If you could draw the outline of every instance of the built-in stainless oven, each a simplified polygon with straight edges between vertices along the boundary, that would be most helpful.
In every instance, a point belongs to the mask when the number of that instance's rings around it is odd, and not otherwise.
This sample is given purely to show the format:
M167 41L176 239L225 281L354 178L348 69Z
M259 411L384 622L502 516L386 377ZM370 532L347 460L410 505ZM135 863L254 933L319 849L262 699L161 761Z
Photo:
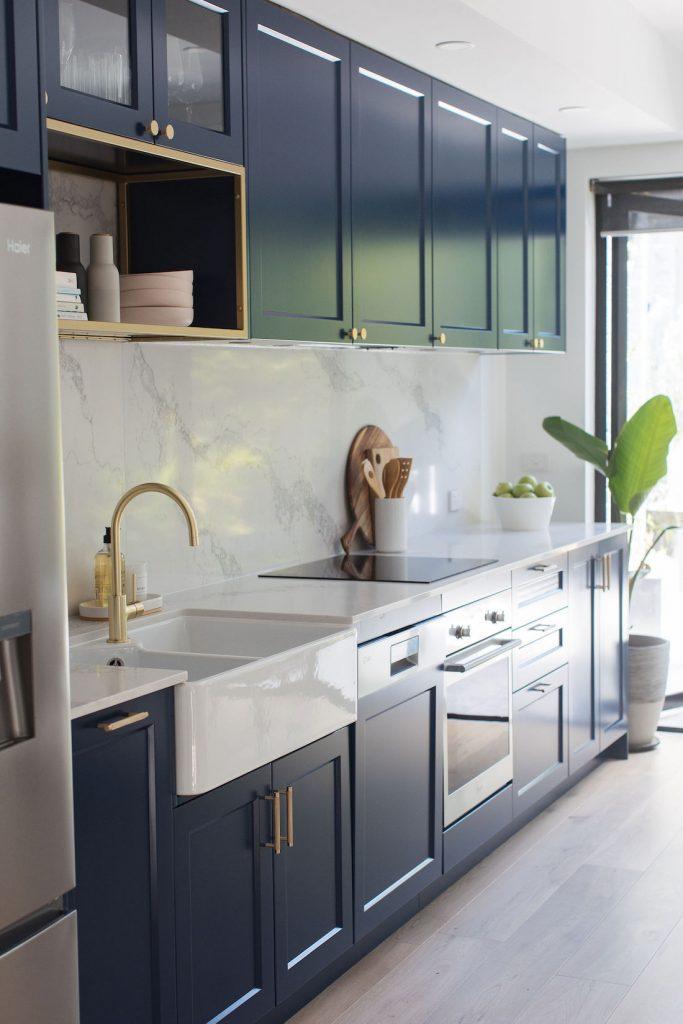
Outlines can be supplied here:
M448 826L488 797L512 781L512 737L511 716L512 694L512 652L522 641L513 638L509 629L447 655L444 661L444 827Z

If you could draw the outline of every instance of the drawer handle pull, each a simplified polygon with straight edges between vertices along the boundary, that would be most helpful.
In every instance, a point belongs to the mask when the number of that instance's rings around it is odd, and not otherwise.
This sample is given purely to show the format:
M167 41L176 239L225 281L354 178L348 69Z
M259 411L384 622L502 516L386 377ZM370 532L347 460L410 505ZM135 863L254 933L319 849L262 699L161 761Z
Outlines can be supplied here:
M560 573L560 567L555 564L540 563L529 567L529 571L545 574L550 573Z
M600 556L602 582L596 586L596 589L603 591L609 591L611 588L611 558L609 554Z
M281 794L279 790L275 790L272 794L267 795L265 799L272 803L272 841L264 844L266 848L273 849L275 855L281 855L281 842L282 838L280 828L281 828L280 803Z
M287 831L286 841L289 848L294 847L294 820L293 797L293 786L286 786L286 809Z
M552 623L539 623L530 627L529 626L529 631L536 631L544 633L556 630L560 628L557 625Z
M127 714L120 718L113 721L103 722L98 723L97 728L107 733L110 733L137 723L149 718L149 711L142 711L140 712Z
M548 692L553 688L553 684L538 684L534 686L529 687L529 691L544 693L544 694Z

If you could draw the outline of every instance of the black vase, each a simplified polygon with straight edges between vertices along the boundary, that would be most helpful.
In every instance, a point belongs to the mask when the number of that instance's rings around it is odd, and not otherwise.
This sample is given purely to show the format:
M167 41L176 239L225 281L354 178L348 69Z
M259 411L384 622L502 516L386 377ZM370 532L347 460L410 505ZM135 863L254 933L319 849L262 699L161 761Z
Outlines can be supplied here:
M75 273L77 280L77 286L81 292L81 299L87 312L87 277L85 269L80 261L80 239L76 233L62 232L56 235L56 270Z

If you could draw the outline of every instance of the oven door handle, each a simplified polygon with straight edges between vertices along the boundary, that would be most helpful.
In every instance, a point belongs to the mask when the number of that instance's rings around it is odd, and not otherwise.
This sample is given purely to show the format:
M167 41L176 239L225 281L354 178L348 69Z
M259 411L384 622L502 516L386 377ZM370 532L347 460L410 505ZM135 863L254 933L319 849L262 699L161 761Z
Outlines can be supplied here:
M515 648L521 646L521 639L510 639L496 644L493 650L468 658L459 658L455 656L451 656L444 661L443 670L462 673L481 666L495 659L507 654Z

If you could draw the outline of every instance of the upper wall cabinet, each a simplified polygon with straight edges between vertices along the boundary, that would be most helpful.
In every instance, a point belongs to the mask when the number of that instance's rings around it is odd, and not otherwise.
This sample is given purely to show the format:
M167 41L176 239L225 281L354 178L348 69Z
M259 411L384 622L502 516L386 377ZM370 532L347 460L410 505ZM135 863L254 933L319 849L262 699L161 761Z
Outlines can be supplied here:
M429 345L432 333L431 174L431 79L407 67L353 43L351 48L352 148L353 292L354 328L367 334L368 343Z
M433 253L434 335L437 343L470 348L497 348L496 233L495 226L497 115L496 108L465 93L438 82L433 82Z
M248 152L252 328L253 337L334 342L343 339L352 328L351 271L349 41L262 0L252 0L246 7Z
M241 32L239 0L223 0L219 3L200 3L195 0L43 0L44 54L49 117L90 128L149 141L233 162L242 163L241 72Z
M0 0L0 168L39 174L41 169L36 7L35 0Z
M560 136L535 125L533 132L532 186L530 210L533 245L533 337L538 347L548 350L564 350L565 286L565 142Z

